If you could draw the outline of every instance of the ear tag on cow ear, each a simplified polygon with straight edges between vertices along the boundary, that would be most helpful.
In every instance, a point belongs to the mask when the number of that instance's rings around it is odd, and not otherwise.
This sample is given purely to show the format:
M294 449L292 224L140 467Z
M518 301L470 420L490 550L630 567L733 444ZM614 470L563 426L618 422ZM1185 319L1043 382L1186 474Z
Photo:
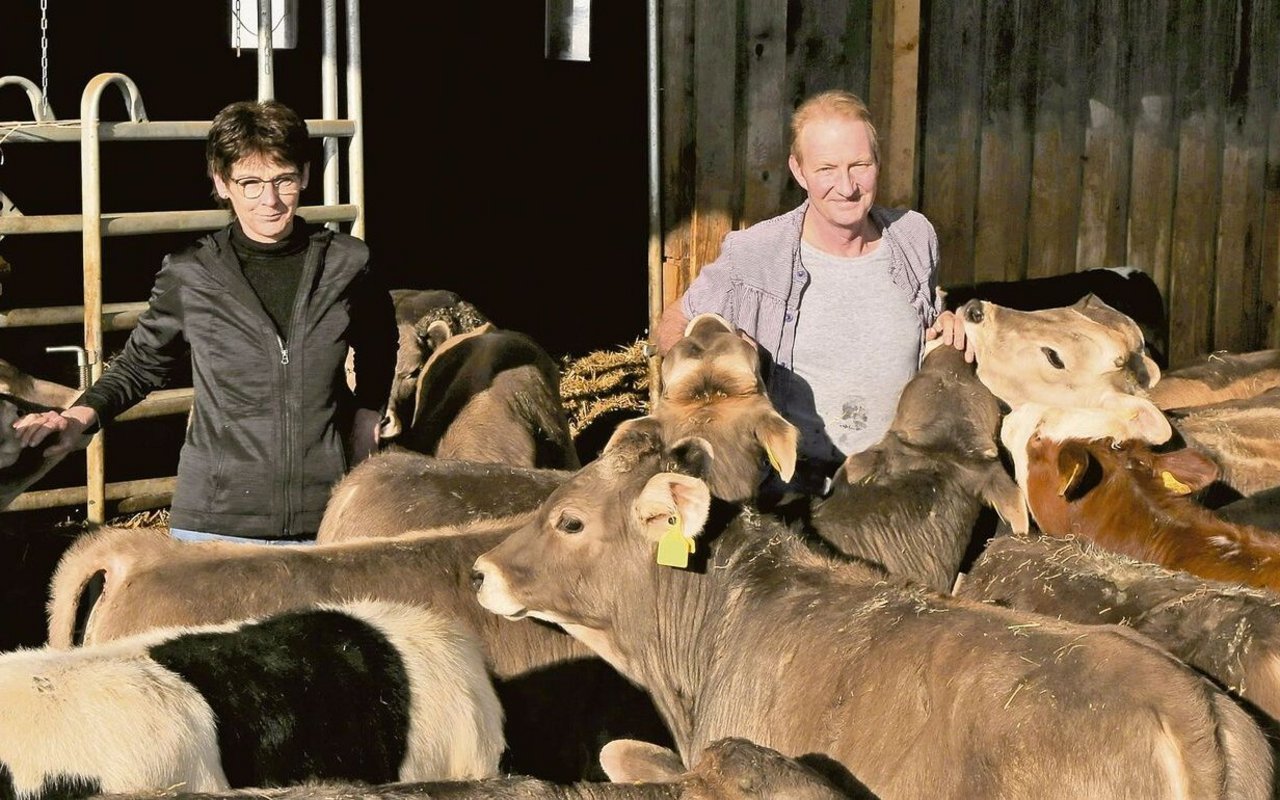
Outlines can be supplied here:
M685 535L679 514L675 513L668 517L668 525L667 529L658 542L657 557L657 564L682 569L688 568L689 556L695 549L695 540Z
M1072 485L1082 466L1078 463L1073 465L1071 474L1061 481L1058 493L1059 498L1066 495L1067 491Z
M771 448L766 443L765 448L765 452L769 463L776 473L781 474L781 467L776 457L772 452Z
M1166 470L1161 472L1160 477L1164 487L1175 494L1182 495L1190 494L1193 491L1192 487L1180 481L1170 472Z

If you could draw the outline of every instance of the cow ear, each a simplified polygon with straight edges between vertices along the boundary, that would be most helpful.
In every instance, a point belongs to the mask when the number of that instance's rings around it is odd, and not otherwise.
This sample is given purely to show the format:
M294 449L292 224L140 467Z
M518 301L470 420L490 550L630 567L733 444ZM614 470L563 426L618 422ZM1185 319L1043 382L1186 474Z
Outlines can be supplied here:
M1102 407L1119 413L1124 423L1125 435L1114 438L1134 438L1153 444L1161 444L1169 440L1173 433L1172 426L1162 411L1151 401L1144 397L1115 392L1105 396L1101 403Z
M686 770L678 755L670 749L639 740L621 739L609 742L601 749L599 758L601 767L611 782L618 783L649 782L654 783L669 783L680 779Z
M1008 474L1003 466L997 462L988 465L986 477L980 488L980 495L986 504L997 512L1004 521L1009 524L1015 534L1026 535L1029 531L1029 519L1027 505L1022 491Z
M1143 384L1143 388L1148 390L1157 384L1162 375L1160 368L1156 362L1144 351L1140 356L1141 362L1145 371L1146 380Z
M645 416L625 420L618 425L601 451L601 456L615 450L632 449L646 449L653 444L655 437L660 441L661 425L658 420L650 416Z
M1154 454L1153 473L1171 493L1183 495L1198 491L1212 483L1219 477L1219 465L1208 456L1193 448L1189 447L1166 453Z
M841 470L848 484L855 484L867 478L877 471L883 456L883 452L878 445L866 450L849 455L842 465Z
M1087 492L1086 483L1086 476L1093 460L1086 446L1081 441L1066 441L1061 445L1058 455L1058 465L1059 483L1056 494L1069 502L1079 499Z
M689 436L675 443L670 449L665 460L669 465L669 471L675 471L705 480L710 474L714 457L714 451L710 443L706 439L696 436Z
M451 327L446 321L437 319L429 323L425 331L419 331L419 335L432 350L436 350L446 341L454 335Z
M789 482L794 474L797 459L798 439L798 430L775 411L771 409L756 426L756 438L764 449L771 465L779 474L784 482Z
M702 533L709 514L711 497L707 484L700 479L676 473L663 472L650 479L637 499L634 508L635 514L651 540L656 542L674 527L687 538L692 538Z

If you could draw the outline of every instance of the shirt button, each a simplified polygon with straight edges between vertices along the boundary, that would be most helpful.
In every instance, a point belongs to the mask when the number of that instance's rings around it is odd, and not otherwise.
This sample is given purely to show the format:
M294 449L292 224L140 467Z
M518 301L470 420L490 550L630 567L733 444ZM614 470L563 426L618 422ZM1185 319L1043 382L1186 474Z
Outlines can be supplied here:
M804 278L806 273L802 268L801 270L797 270L796 275L797 277Z
M784 314L784 319L785 321L789 321L793 318L793 314L789 311Z

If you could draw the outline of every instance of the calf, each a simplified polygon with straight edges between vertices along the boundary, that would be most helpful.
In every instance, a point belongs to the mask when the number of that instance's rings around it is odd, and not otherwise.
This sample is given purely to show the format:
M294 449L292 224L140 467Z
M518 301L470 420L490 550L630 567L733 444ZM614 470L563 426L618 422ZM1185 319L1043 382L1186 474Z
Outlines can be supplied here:
M1280 487L1259 492L1221 506L1215 509L1214 513L1222 519L1233 523L1250 525L1269 530L1280 532Z
M1168 417L1185 442L1212 457L1220 469L1219 481L1244 496L1280 486L1280 388L1274 388L1250 398L1168 411Z
M105 642L159 627L216 623L271 614L354 597L424 604L457 619L480 640L506 715L506 770L553 780L574 780L595 775L595 756L601 742L620 737L639 738L666 745L671 740L648 697L562 631L531 622L512 623L496 619L478 606L468 580L475 557L504 539L510 529L494 523L461 536L413 536L352 541L300 548L176 541L159 530L106 528L82 536L61 560L52 582L49 615L49 643L56 647ZM101 586L102 594L92 605L81 598L90 585ZM227 591L230 584L244 589Z
M478 781L395 784L367 787L315 784L299 787L195 795L182 793L183 800L242 800L250 797L266 800L386 800L676 800L846 800L852 797L874 799L855 785L843 792L806 765L746 740L729 738L712 743L702 754L696 767L688 771L672 751L641 742L619 740L606 744L600 758L615 783L578 783L566 785L525 777L492 778ZM147 795L148 800L174 795Z
M1168 335L1167 322L1162 295L1152 278L1140 269L1134 267L1091 268L1077 272L1039 278L1011 281L995 281L948 287L942 292L947 308L954 311L973 299L987 300L1009 308L1025 311L1041 310L1066 306L1092 294L1108 305L1134 320L1141 330L1147 351L1161 368L1167 365L1164 346Z
M64 797L180 786L197 791L242 786L274 786L318 779L377 781L481 778L495 775L503 746L501 712L475 639L455 622L427 608L366 602L286 613L266 619L216 626L156 631L105 645L76 649L19 651L0 656L0 703L6 711L0 733L0 795L19 798Z
M685 335L671 350L663 361L664 391L654 410L670 442L694 434L710 440L716 456L708 480L717 496L731 500L754 498L761 479L763 463L772 462L787 481L795 469L797 431L776 412L764 392L756 349L736 335L726 321L714 315L703 315L690 322ZM570 472L427 459L419 455L389 452L374 457L359 465L334 488L317 536L320 542L362 537L399 535L409 530L464 527L478 521L532 512Z
M661 471L672 461L694 465L710 456L664 449L657 426L644 419L621 430L614 448L554 492L532 521L475 562L480 603L509 620L530 617L558 623L651 692L672 726L679 751L686 760L716 739L734 735L767 743L785 755L814 754L841 763L879 798L1266 797L1270 790L1272 758L1260 729L1228 696L1182 664L1123 628L1077 625L949 598L886 580L878 570L816 555L772 517L713 506L706 483L685 474ZM654 565L672 540L695 536L704 541L689 570Z
M1150 398L1162 409L1182 408L1251 398L1270 390L1280 388L1280 350L1273 349L1246 353L1213 352L1203 357L1197 363L1164 374L1159 383L1150 388Z
M364 460L334 486L317 534L317 543L335 542L349 539L398 536L409 531L440 530L454 532L531 512L572 473L565 471L438 459L410 451L391 449Z
M1211 677L1280 721L1280 599L1265 591L1209 581L1104 550L1080 538L997 536L985 548L956 590L957 596L1085 624L1122 624L1137 630L1183 661Z
M418 323L419 334L437 343L416 379L411 420L400 437L403 447L442 458L560 469L577 467L578 462L559 393L559 371L552 358L526 334L495 329L489 322L465 333L455 334L444 321L434 320L424 327L425 318Z
M1057 440L1043 433L1029 407L1010 413L1001 437L1011 452L1026 452L1025 465L1017 475L1032 515L1043 532L1055 536L1077 535L1111 551L1210 579L1280 590L1280 539L1269 531L1225 522L1186 496L1208 485L1217 475L1217 465L1191 448L1156 454L1146 443L1105 438Z
M843 553L881 564L893 575L908 578L940 592L949 592L962 565L983 500L1021 531L1028 530L1027 513L1018 489L999 460L996 434L1001 416L997 400L977 379L961 351L941 345L926 354L920 370L903 389L892 425L879 444L849 457L834 478L830 495L816 503L811 519L816 533Z
M1161 375L1158 365L1143 351L1143 334L1133 320L1110 307L1091 294L1069 307L1027 312L1014 310L986 301L972 300L958 310L965 322L965 333L975 347L978 376L993 393L1012 408L1028 402L1090 408L1117 394L1140 394L1155 386Z

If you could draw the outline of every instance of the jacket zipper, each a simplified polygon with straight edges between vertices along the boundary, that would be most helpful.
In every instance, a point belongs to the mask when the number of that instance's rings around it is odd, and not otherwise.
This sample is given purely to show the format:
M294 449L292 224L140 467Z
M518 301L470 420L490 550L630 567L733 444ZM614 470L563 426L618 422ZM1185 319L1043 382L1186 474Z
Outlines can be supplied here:
M293 420L291 390L289 375L290 353L284 338L277 333L276 336L280 351L280 361L282 373L282 392L284 436L284 472L286 479L284 490L284 520L281 534L287 538L291 533L293 500L292 496L294 489L302 485L302 475L293 475L295 468L295 451L297 444ZM305 319L319 258L319 248L314 239L309 245L291 317L289 336L289 342L298 343L302 341L302 332L305 328Z

